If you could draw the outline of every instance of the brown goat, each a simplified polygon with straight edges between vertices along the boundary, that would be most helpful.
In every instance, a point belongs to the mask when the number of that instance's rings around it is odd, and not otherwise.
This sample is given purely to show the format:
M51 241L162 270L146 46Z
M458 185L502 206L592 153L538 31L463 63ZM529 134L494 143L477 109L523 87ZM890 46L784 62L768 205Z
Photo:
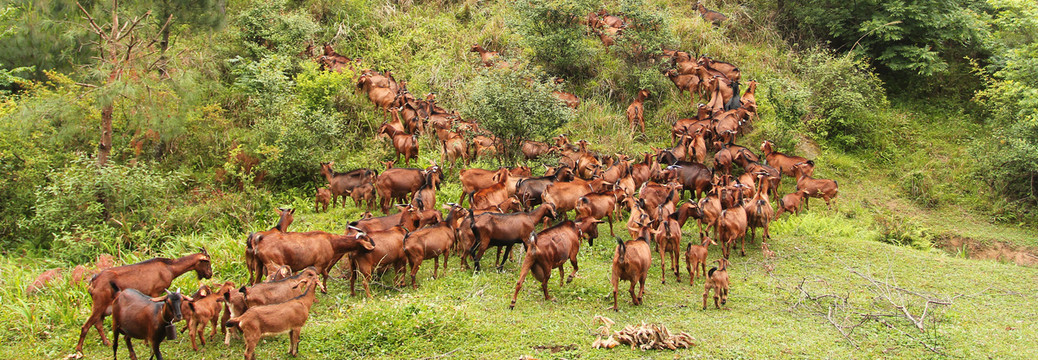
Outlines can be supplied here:
M577 109L581 102L580 98L575 95L571 93L560 91L553 91L552 94L561 101L568 107L575 109Z
M342 206L346 206L346 202L345 198L350 191L364 184L372 183L378 174L374 171L366 168L357 169L343 173L333 171L334 162L328 162L326 163L321 163L321 173L327 181L331 196L331 205L335 208L337 198L342 197ZM318 194L320 197L320 190Z
M762 228L762 243L766 243L770 238L769 226L771 221L775 220L775 212L770 203L767 195L769 183L766 181L760 181L760 186L752 199L743 205L747 215L747 225L750 231L750 242L752 243L755 237L755 232L756 228ZM758 180L762 180L765 174L757 174Z
M601 179L597 179L589 181L578 179L568 182L556 182L547 185L542 195L543 204L551 205L554 212L564 216L567 212L576 208L576 203L578 199L588 194L601 190L605 186L605 181Z
M463 159L467 166L470 162L470 155L469 157L467 142L463 136L455 132L446 131L446 139L441 140L442 150L441 162L450 164L453 169L453 166L459 158Z
M375 207L376 203L376 191L374 185L371 183L365 183L356 187L348 193L358 207L363 207L369 211Z
M645 133L644 110L644 101L651 95L648 90L642 89L637 94L636 98L626 110L626 114L630 124L632 131L637 127L640 127L641 133Z
M294 220L293 214L295 210L287 208L278 208L274 210L279 215L279 220L275 227L268 230L250 233L246 240L245 260L247 268L250 274L249 279L250 285L259 281L262 275L262 263L256 260L255 253L255 241L266 236L287 231L288 227Z
M690 95L690 100L694 105L696 96L698 95L698 91L700 84L700 78L696 75L687 75L681 74L675 69L669 69L664 74L672 81L679 91L679 95L683 92L688 91Z
M546 204L525 212L505 214L499 213L484 213L477 216L470 213L470 217L473 217L470 228L474 237L474 243L469 251L473 258L475 271L481 271L480 261L486 250L491 246L506 246L505 259L510 254L512 246L523 242L534 229L535 225L547 216L556 217L556 213L553 206ZM503 260L498 266L498 270L503 270Z
M667 271L666 253L671 253L671 267L676 278L680 283L680 276L679 257L681 238L681 228L677 221L669 216L665 216L658 220L658 224L655 229L650 230L653 234L661 260L661 283L665 284L665 275Z
M814 162L805 158L797 156L790 156L774 150L774 145L771 141L765 140L761 145L761 149L764 153L767 164L778 169L783 174L797 178L797 176L794 171L794 165L801 163L805 164L803 171L808 176L813 176Z
M517 298L527 274L532 271L535 278L540 281L545 300L551 301L552 297L548 293L547 285L553 270L558 267L560 275L559 279L561 287L565 278L567 283L573 280L579 268L577 260L582 234L602 221L585 218L577 222L571 221L564 221L535 234L531 232L528 238L524 241L524 245L527 250L509 309L514 308ZM573 268L568 278L564 277L564 266L568 260Z
M313 265L323 277L322 288L326 286L329 271L336 262L346 253L370 252L375 245L363 239L363 232L353 235L341 235L320 231L310 232L286 232L273 234L256 240L255 248L257 261L261 262L266 269L276 269L282 265L289 265L293 271L299 271Z
M424 185L427 176L430 172L434 172L442 179L442 172L440 172L438 166L434 165L426 169L402 168L388 168L379 175L375 182L374 186L380 200L380 206L383 212L387 214L391 208L391 204L396 203L403 203L410 199L408 195L416 191Z
M195 271L199 279L209 279L213 274L208 253L203 248L200 252L175 259L161 258L155 258L134 264L115 267L104 270L90 280L88 290L93 302L90 316L82 327L76 350L81 353L84 340L91 326L95 327L106 346L110 345L103 331L102 326L104 317L112 313L112 303L115 299L117 290L124 290L133 289L151 297L156 297L171 285L174 279L189 271Z
M191 301L190 297L175 292L159 297L150 296L132 288L123 289L118 287L114 281L109 281L105 286L109 287L112 292L116 294L111 306L113 337L112 347L113 351L113 359L117 358L119 334L126 335L125 341L131 358L135 360L136 355L131 342L132 338L141 339L152 344L152 356L159 360L163 359L160 349L161 342L167 339L171 340L175 339L176 331L172 323L182 320L181 304L184 300Z
M532 160L557 150L558 149L546 143L528 140L524 140L521 144L521 151L526 159Z
M708 254L708 245L718 245L712 238L705 236L701 236L701 245L696 245L690 242L686 249L685 256L686 267L689 273L690 281L690 285L694 286L695 278L702 269L702 276L707 277L707 271L706 266Z
M196 344L196 336L203 346L206 344L205 333L206 326L211 323L212 327L209 337L215 336L217 330L219 317L220 313L221 303L225 301L224 295L234 288L234 283L229 281L224 283L214 292L204 285L199 289L198 293L185 303L188 311L182 311L185 317L187 317L188 331L191 340L192 348L196 351L200 350Z
M527 178L519 180L516 184L516 196L524 208L531 208L542 203L542 196L544 191L548 185L557 182L572 181L574 177L574 173L571 167L565 166L561 166L553 171L546 171L545 176L532 178Z
M702 3L698 2L696 4L697 10L700 14L702 18L710 22L716 26L727 20L727 17L723 14L719 12L713 10L707 9Z
M302 289L302 294L285 303L252 307L240 316L231 319L226 323L227 327L241 329L246 343L245 360L254 360L256 347L263 336L289 332L290 340L289 355L297 356L301 329L307 321L312 304L316 301L315 288L318 282L310 280L304 280L297 284L295 289Z
M470 48L470 52L476 52L480 55L481 61L485 67L492 67L494 64L494 59L498 57L499 53L495 51L489 51L485 49L479 44L475 44Z
M722 245L723 255L726 259L730 255L730 247L734 247L734 243L737 238L742 238L741 254L745 257L745 238L748 222L746 211L742 204L742 194L740 190L737 194L738 200L720 212L719 216L715 219L715 223L714 227L717 233L718 241L716 241Z
M315 197L315 213L318 212L323 204L323 211L327 212L328 207L332 197L331 191L326 187L318 188Z
M831 209L831 200L837 196L838 192L838 184L835 180L825 179L814 179L807 173L814 168L813 164L803 163L793 165L795 177L797 180L797 191L805 191L804 203L805 207L809 209L809 197L822 198L826 203L828 208Z
M384 231L378 231L358 234L358 237L362 237L371 242L373 248L370 252L352 254L349 258L350 288L351 296L355 296L355 280L360 277L367 297L372 298L369 286L373 274L383 275L390 267L394 269L398 280L394 284L402 283L406 267L407 258L404 253L404 238L408 231L402 227L398 226Z
M459 178L462 185L462 191L459 197L458 205L464 205L464 201L467 195L495 184L499 182L502 176L510 178L505 184L511 183L513 184L521 178L530 176L530 168L525 166L520 166L512 168L501 168L497 170L489 170L474 168L461 170L459 173Z
M778 202L778 209L775 215L776 220L783 212L790 212L798 216L802 208L802 202L807 196L807 190L799 190L792 193L784 195Z
M465 217L467 213L465 209L456 204L449 204L444 206L450 209L444 222L420 229L407 235L404 239L404 251L410 270L411 283L413 288L417 288L416 275L422 262L428 259L434 259L434 271L433 278L438 278L439 256L443 256L444 268L446 269L450 250L454 247L457 237L457 231Z
M378 132L379 135L383 135L391 139L392 145L396 152L396 161L398 164L402 155L405 162L405 166L409 165L409 162L413 159L417 160L419 152L417 135L409 134L392 128L387 125L383 125Z
M619 189L604 192L588 194L579 198L575 204L576 218L589 217L598 220L604 218L608 219L610 230L610 235L615 236L613 227L614 217L620 217L620 212L618 205L626 199L626 194L623 189Z
M437 171L427 173L425 183L415 192L411 203L420 211L434 210L436 203L436 191L440 185L440 178Z
M472 138L473 144L473 158L476 158L497 155L497 147L495 138L479 135L478 135Z
M726 305L729 292L729 279L727 269L729 263L727 259L723 258L716 260L720 266L712 268L707 272L707 278L704 289L703 298L703 310L707 309L707 300L710 290L713 290L713 295L715 307L720 309L722 305Z
M615 251L612 263L612 273L610 282L613 288L614 311L618 311L618 289L620 280L630 281L629 291L634 305L642 305L645 288L645 284L651 263L650 247L647 238L649 229L645 229L640 237L626 242L616 237L618 245ZM635 289L636 282L640 284L640 290L636 296Z

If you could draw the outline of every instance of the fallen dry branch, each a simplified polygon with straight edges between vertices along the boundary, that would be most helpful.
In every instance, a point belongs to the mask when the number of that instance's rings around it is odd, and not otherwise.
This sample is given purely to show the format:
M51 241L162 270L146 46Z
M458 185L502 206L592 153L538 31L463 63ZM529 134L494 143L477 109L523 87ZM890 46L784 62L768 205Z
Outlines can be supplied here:
M597 315L594 321L601 321L604 325L598 329L599 335L592 345L593 348L603 348L610 349L620 344L630 345L631 349L648 350L675 350L679 348L689 348L695 345L693 337L685 332L673 334L663 325L655 324L647 324L643 321L639 326L628 325L619 331L615 331L605 339L601 338L608 333L614 323L611 319Z

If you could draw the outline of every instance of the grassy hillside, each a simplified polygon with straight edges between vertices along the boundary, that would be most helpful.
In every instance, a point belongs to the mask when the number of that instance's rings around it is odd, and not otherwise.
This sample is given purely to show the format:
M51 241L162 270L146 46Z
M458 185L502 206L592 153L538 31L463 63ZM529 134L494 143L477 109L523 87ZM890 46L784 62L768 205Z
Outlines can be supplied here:
M834 211L814 200L811 210L797 217L784 216L772 224L771 259L763 255L758 242L731 259L732 291L727 310L701 310L703 280L661 283L659 257L655 255L643 306L632 306L621 285L619 312L613 312L609 276L615 241L606 235L581 249L579 278L560 288L554 276L548 286L556 301L543 301L535 278L527 278L515 310L508 310L522 253L501 272L463 270L452 256L445 276L433 280L431 263L423 265L417 289L391 287L391 274L372 286L375 298L351 297L347 281L332 281L327 295L320 295L304 332L299 358L516 358L527 355L537 358L934 358L953 357L1034 358L1038 301L1038 231L975 172L976 155L967 146L995 133L969 104L948 97L925 102L899 92L888 99L881 82L861 60L783 39L766 2L707 4L731 16L729 22L717 28L702 20L687 1L619 1L556 1L558 7L611 9L659 22L659 30L630 37L737 63L746 79L759 80L760 121L737 142L755 150L764 139L774 140L781 150L815 159L817 177L837 179L841 187ZM211 28L190 23L176 28L170 79L153 79L145 73L116 100L115 146L109 171L92 168L100 106L107 98L74 83L94 81L93 69L44 74L25 91L0 101L0 157L19 160L4 167L2 243L8 245L0 259L0 319L1 357L62 358L71 353L91 303L84 284L60 280L39 294L28 296L24 290L45 269L70 267L110 252L124 265L158 256L177 257L204 245L213 257L214 280L244 282L243 241L249 232L271 227L277 205L298 208L291 230L341 231L364 211L352 206L315 214L311 194L323 183L317 162L335 160L337 169L376 167L395 156L389 144L373 135L383 118L355 88L352 73L322 73L312 61L296 57L305 41L330 42L340 54L361 58L365 68L391 69L415 96L433 91L444 108L461 109L470 104L475 79L514 70L543 82L556 75L568 79L561 89L580 95L582 103L569 122L552 132L590 141L599 152L637 154L669 145L670 124L696 110L661 72L667 65L650 56L639 57L626 42L607 50L595 36L578 36L568 47L576 55L567 63L542 58L525 9L506 1L381 1L370 0L240 1L226 3L226 26ZM596 314L612 318L620 326L646 321L693 334L698 345L671 353L592 349ZM221 337L196 354L185 336L162 344L167 358L238 358L245 348L239 339L226 348ZM645 136L629 131L624 110L638 89L649 88ZM476 42L502 52L515 69L483 69L469 47ZM268 337L258 348L259 358L287 358L288 336ZM448 168L438 203L456 201L460 192L456 168ZM91 330L84 351L86 358L107 358L111 353ZM441 162L437 143L423 136L419 165ZM184 275L173 284L186 292L199 287L194 275ZM494 168L514 161L482 158L470 167ZM684 228L682 249L698 231L691 223ZM105 209L96 201L100 192L114 200ZM782 194L796 186L785 178ZM903 315L922 318L918 326ZM628 237L619 222L617 235Z

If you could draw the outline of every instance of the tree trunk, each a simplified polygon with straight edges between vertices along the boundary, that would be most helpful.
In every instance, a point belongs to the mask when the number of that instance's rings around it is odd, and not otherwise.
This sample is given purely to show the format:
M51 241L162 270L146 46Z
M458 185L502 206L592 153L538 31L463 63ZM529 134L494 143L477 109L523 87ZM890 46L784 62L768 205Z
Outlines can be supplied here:
M110 104L102 107L101 139L98 148L98 152L97 159L99 167L103 167L107 162L111 152L112 146L112 120L114 109L114 105Z

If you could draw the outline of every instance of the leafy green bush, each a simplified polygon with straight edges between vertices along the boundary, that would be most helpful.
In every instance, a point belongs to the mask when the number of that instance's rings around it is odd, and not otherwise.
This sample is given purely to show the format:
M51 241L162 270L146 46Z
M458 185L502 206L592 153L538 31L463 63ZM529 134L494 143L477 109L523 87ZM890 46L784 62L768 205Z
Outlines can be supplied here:
M661 55L663 48L672 48L677 42L677 38L672 32L665 10L650 5L644 0L627 0L621 2L619 11L626 19L628 24L616 41L619 54L630 62L638 63L643 67L647 67L646 62Z
M993 19L995 44L997 48L991 65L985 72L988 87L976 95L976 100L988 113L989 124L994 130L994 138L979 139L973 146L973 154L978 157L977 174L984 179L1000 194L1005 196L1014 203L1004 208L1016 214L1012 217L1035 219L1034 207L1038 204L1038 191L1034 182L1038 175L1038 84L1038 38L1034 34L1038 33L1038 5L1033 2L1012 0L991 0L991 4L999 10L998 15Z
M580 24L578 19L584 19L592 9L593 3L587 0L534 0L532 1L517 1L513 5L519 15L516 28L523 36L523 40L533 51L533 60L545 64L546 71L554 75L569 79L589 77L592 68L591 57L591 49L585 36L586 26Z
M237 16L235 23L239 32L238 36L253 59L257 59L272 53L288 56L304 51L306 42L312 40L313 35L319 31L319 27L305 11L288 9L288 0L257 0Z
M54 248L67 259L86 260L96 252L90 248L96 245L89 234L106 234L95 238L104 239L123 238L130 248L153 246L165 235L157 231L155 226L164 220L165 211L173 194L181 192L184 184L183 175L174 172L160 173L142 165L134 167L111 163L99 169L93 159L81 155L63 168L53 170L47 176L51 181L36 190L35 214L31 217L24 219L20 226L29 228L39 235L37 244L30 244L42 249ZM55 246L51 240L55 240L63 246Z
M831 42L833 47L857 52L875 60L877 64L901 76L917 76L930 77L947 73L949 62L961 61L964 56L976 57L982 54L983 24L978 13L983 3L975 0L916 0L894 1L875 0L853 1L829 0L808 0L794 3L777 2L779 13L797 26L795 30L799 35Z
M303 69L295 78L295 91L305 109L316 111L331 111L341 107L342 99L347 92L351 91L355 74L346 68L343 72L321 71L315 62L307 62L302 65Z
M787 109L789 114L804 113L807 127L817 139L826 139L830 144L849 150L858 150L875 149L880 143L877 132L882 122L875 112L889 106L882 83L869 69L863 61L855 59L848 55L837 56L825 51L810 51L802 60L803 65L800 70L804 82L800 89L787 96L807 109ZM804 101L800 100L805 90L809 94Z
M478 120L482 126L496 135L504 142L507 154L517 151L521 140L532 139L543 139L552 135L554 131L573 117L572 110L564 106L562 102L552 94L555 86L549 81L538 81L535 75L525 71L489 70L472 80L466 87L465 91L469 96L461 105L461 112L467 116Z

